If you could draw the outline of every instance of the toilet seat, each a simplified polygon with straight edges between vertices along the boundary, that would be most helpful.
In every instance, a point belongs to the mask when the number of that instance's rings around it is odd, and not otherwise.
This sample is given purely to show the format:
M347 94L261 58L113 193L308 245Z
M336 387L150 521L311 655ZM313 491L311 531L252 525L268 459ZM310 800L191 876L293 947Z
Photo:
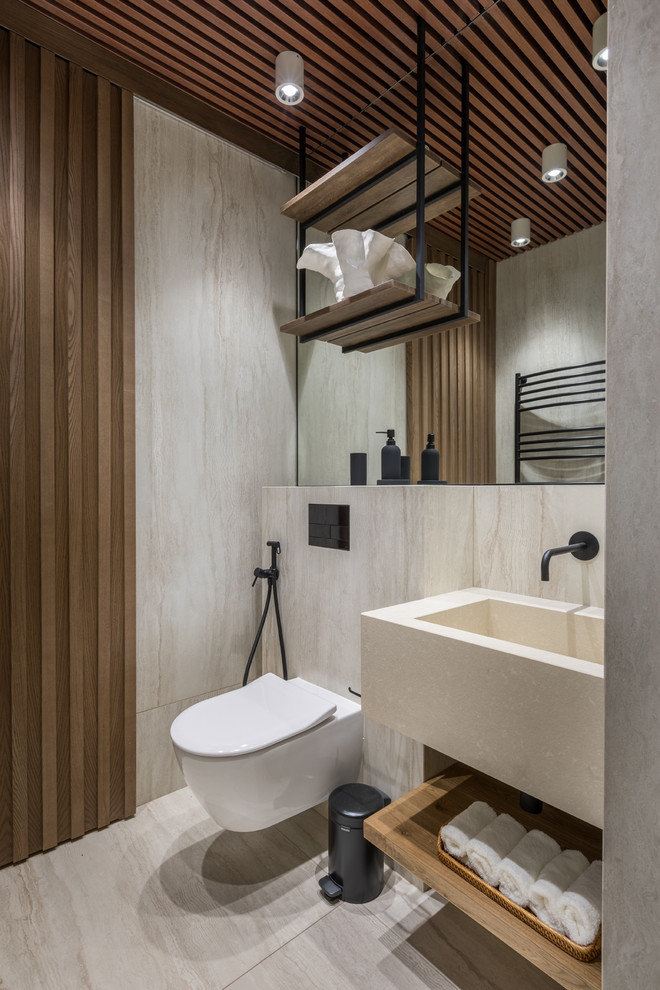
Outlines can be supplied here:
M267 673L246 686L195 704L180 714L172 723L170 732L173 742L184 751L192 755L214 757L243 755L255 752L297 735L317 725L335 713L337 707L329 699L313 692L313 686L298 678L286 681L271 673Z

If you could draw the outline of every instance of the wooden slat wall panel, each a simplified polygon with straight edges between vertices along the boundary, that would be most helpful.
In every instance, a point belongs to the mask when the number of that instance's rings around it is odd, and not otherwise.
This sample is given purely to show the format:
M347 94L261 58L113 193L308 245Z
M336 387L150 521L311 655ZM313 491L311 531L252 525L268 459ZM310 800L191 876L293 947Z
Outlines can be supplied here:
M26 454L25 411L26 406L25 353L26 332L25 317L26 288L25 283L25 169L23 165L25 154L25 41L13 35L10 40L10 154L9 171L10 193L9 238L9 365L10 545L11 625L12 665L11 669L12 727L13 859L24 859L28 853L27 735L27 617L26 502L25 469Z
M132 97L94 75L6 31L0 30L0 367L0 866L133 813L135 806L134 358L133 305Z
M98 552L99 556L98 579L98 678L97 683L98 725L98 775L97 815L100 826L110 822L110 728L111 606L110 583L111 561L111 512L110 497L112 473L111 466L111 264L110 228L111 224L110 111L110 84L99 79L98 120L98 239L97 295L98 303L97 319L98 401Z
M83 539L83 646L86 656L97 654L98 632L98 570L100 565L98 534L98 392L99 384L98 361L98 283L97 162L98 80L86 73L83 80L82 235L82 316L85 332L82 343L82 387ZM85 829L93 828L97 821L98 795L98 698L97 694L98 676L97 664L85 664L83 689L85 718L84 741L84 759Z
M480 314L481 323L437 333L406 345L407 363L407 425L409 450L419 452L425 447L427 433L434 433L440 454L440 478L451 483L482 484L495 482L494 440L495 264L481 258L470 263L469 308ZM460 266L456 254L429 242L427 246L427 261ZM413 484L420 478L420 460L417 452L410 467ZM458 285L449 298L458 303Z
M133 96L125 90L122 94L121 121L122 134L121 211L121 236L120 251L123 281L121 326L122 366L123 442L119 451L123 459L123 537L124 559L123 590L123 645L125 656L133 661L124 663L123 734L124 816L134 813L136 806L136 765L135 761L136 739L136 527L134 504L136 488L135 435L135 353L134 296L135 280L133 218L134 214L134 190L133 167L134 157Z
M9 343L5 333L0 342L0 381L4 385L0 389L0 512L0 862L11 860L13 853L12 809L11 684L10 512L9 463L9 391L6 385L9 379ZM0 175L7 175L9 170L10 117L9 112L9 34L0 31ZM0 242L0 326L9 327L9 238L2 235ZM9 184L3 181L0 185L0 230L9 231Z
M485 291L485 311L488 315L488 323L484 329L484 344L486 351L486 359L483 378L482 421L489 423L484 448L484 474L490 484L496 481L496 435L495 431L496 397L496 288L497 284L496 265L495 261L489 261ZM492 326L492 332L488 333L488 325Z
M44 850L53 846L58 842L57 813L57 720L55 707L57 650L56 626L55 471L55 440L54 421L55 411L54 320L54 239L55 57L44 50L41 54L39 175L40 179L39 212L39 300L40 372L39 386L40 402L40 511L41 593L40 600L41 622L41 699L42 838Z
M67 203L68 63L56 58L55 69L55 188L54 231L55 264L54 303L55 405L55 552L56 599L56 686L58 839L70 838L71 789L70 784L69 681L69 654L68 513L68 422L68 362L67 345L68 301L66 292L67 280Z
M84 832L84 767L83 640L82 608L83 592L82 489L82 453L81 449L82 407L81 355L82 345L82 293L81 276L82 254L82 71L78 66L69 65L67 188L67 269L66 292L68 303L67 348L67 378L68 416L67 428L69 580L69 683L71 802L71 838L79 837Z
M42 819L41 718L40 529L40 443L27 443L26 448L26 560L33 563L27 570L27 605L28 771L28 853L41 850ZM40 184L39 161L40 121L37 111L40 97L40 51L35 45L26 45L26 108L25 235L26 239L25 270L26 286L39 285L39 198ZM26 330L26 438L39 437L40 427L39 384L40 380L39 293L31 291L25 298Z
M123 503L123 385L122 299L123 291L121 254L121 188L122 184L120 144L111 143L111 421L111 532L117 534L123 533L124 526ZM110 674L111 723L110 728L110 814L111 820L121 817L123 809L124 751L124 720L123 716L124 682L123 665L111 663ZM124 625L123 581L124 577L124 548L122 539L111 539L111 633L110 638L111 658L123 651ZM111 95L111 134L121 134L121 92L112 86Z

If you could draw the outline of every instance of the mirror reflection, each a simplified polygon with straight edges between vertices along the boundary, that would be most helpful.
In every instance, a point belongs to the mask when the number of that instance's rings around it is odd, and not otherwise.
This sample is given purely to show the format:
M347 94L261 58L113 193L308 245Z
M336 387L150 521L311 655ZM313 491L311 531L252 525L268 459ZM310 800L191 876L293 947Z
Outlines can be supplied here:
M496 37L508 24L508 14L500 7L439 48L428 52L426 67L427 145L454 169L460 161L458 54L470 63L470 180L482 188L470 205L470 309L480 314L480 322L368 353L342 353L341 348L319 340L298 344L299 484L334 485L350 483L350 452L367 452L367 484L380 478L382 431L393 427L402 453L410 455L412 483L420 477L420 458L430 432L440 453L440 477L450 483L483 484L601 482L604 478L604 368L605 346L605 73L594 71L588 50L583 63L574 58L557 83L549 63L539 62L528 75L520 74L524 58L514 36ZM407 75L383 99L377 98L319 149L309 149L310 160L325 163L330 147L347 157L390 125L414 135L414 81ZM426 224L426 261L459 267L459 208ZM334 303L332 283L315 272L307 274L307 313ZM553 46L560 24L535 25L537 46ZM530 219L530 245L513 246L522 217ZM516 374L526 382L522 413L516 416ZM306 244L329 241L328 235L308 229ZM552 157L565 144L566 177ZM414 236L397 238L415 256ZM492 55L487 65L475 56L477 49ZM448 298L459 302L458 284Z

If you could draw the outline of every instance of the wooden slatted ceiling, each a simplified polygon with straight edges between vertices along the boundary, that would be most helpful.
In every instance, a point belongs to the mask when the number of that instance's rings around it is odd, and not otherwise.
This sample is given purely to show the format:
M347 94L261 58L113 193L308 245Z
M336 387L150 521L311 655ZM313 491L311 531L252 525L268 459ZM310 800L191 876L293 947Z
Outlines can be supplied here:
M297 149L299 124L306 125L311 160L328 169L392 125L414 133L415 77L409 75L382 98L378 98L415 67L416 14L426 18L428 53L444 48L427 63L427 141L454 168L460 163L460 58L466 58L472 73L470 154L472 177L484 190L471 208L471 244L495 261L515 253L509 243L510 221L521 215L531 217L534 247L597 223L605 218L606 74L593 71L590 57L592 24L606 8L605 0L448 0L399 2L327 0L212 0L29 0L27 5L47 14L91 40L290 149ZM302 53L306 63L306 98L297 108L278 105L272 93L275 55L288 47ZM569 148L569 177L550 187L539 180L542 147L563 140ZM459 235L458 210L434 223L451 236Z

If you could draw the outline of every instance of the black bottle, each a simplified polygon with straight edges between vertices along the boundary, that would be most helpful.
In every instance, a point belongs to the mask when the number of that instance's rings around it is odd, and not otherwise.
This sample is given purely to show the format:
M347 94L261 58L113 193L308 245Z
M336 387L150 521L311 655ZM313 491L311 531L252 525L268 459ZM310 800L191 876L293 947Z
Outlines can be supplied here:
M426 449L422 451L421 458L421 481L438 481L440 461L439 451L435 449L434 442L435 438L433 434L427 434L427 444Z
M350 485L367 485L367 454L363 452L352 452L350 455Z
M394 439L395 429L389 429L386 431L376 431L387 434L387 440L381 451L381 479L385 481L390 480L401 481L401 452Z

